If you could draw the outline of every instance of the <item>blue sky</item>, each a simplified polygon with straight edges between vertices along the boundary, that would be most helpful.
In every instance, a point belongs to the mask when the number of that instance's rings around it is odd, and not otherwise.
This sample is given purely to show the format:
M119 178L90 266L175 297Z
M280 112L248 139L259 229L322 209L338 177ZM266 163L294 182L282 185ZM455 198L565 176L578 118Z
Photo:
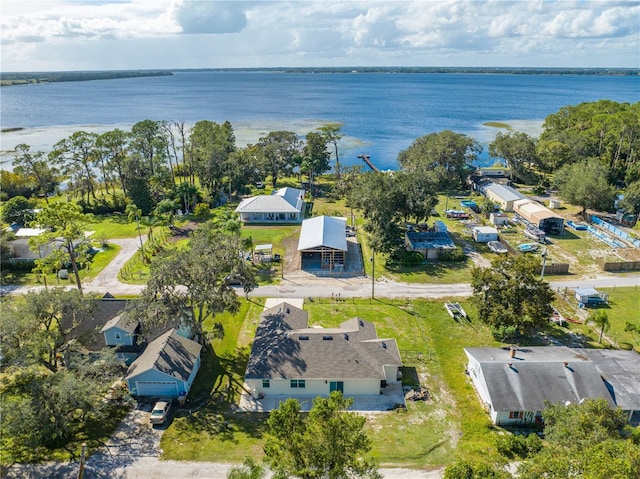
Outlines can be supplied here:
M348 66L486 66L563 67L640 67L640 2L628 0L514 0L322 1L110 0L2 0L0 8L1 71L28 71L181 68Z

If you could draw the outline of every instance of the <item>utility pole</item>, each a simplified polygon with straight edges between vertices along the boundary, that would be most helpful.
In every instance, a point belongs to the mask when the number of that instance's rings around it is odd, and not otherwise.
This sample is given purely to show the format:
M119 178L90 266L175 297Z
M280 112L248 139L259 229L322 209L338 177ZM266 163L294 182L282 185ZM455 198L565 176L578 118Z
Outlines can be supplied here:
M546 245L544 251L542 254L543 261L541 270L541 274L540 278L543 279L544 277L546 263L547 255L547 249Z
M375 299L375 250L372 249L371 264L372 262L372 275L371 294L371 299Z

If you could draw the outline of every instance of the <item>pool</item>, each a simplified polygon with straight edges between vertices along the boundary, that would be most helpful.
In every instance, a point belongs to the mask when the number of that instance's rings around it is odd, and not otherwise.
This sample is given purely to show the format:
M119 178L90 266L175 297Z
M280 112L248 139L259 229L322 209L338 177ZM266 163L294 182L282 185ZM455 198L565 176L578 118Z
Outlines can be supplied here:
M613 238L609 235L603 232L592 226L587 226L587 231L597 238L614 248L623 248L627 245Z

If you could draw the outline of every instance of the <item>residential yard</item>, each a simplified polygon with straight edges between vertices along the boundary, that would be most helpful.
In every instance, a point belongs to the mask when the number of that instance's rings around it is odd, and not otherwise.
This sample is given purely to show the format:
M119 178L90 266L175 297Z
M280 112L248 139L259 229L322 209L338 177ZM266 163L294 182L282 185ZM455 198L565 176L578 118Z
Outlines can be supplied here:
M434 468L449 464L457 459L491 461L502 461L494 446L494 437L501 429L494 427L483 410L465 371L466 359L463 347L500 346L492 338L487 328L475 319L475 309L466 301L461 302L471 318L468 322L459 323L450 318L443 306L443 301L424 301L350 299L337 302L328 298L305 303L305 309L310 312L309 324L330 327L356 316L375 323L380 337L393 337L397 339L405 367L403 381L407 385L425 387L433 397L426 401L409 402L407 412L395 411L368 414L367 426L373 441L372 454L386 467ZM267 430L266 414L234 413L230 409L238 400L250 347L263 303L243 300L241 310L235 315L226 314L219 317L225 327L225 339L213 341L213 349L205 352L203 363L190 397L191 415L187 412L176 418L163 436L161 447L164 459L240 462L247 455L258 459L262 453L263 436ZM568 343L574 338L569 329L550 326L544 334L531 340L529 344L544 344L552 340Z

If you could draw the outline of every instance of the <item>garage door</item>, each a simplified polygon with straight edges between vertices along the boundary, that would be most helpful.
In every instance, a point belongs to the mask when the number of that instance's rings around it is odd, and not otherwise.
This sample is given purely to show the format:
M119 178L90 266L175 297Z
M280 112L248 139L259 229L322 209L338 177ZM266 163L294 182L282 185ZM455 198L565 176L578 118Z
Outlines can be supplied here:
M144 396L170 396L177 397L178 393L176 381L136 381L136 385L137 395Z

